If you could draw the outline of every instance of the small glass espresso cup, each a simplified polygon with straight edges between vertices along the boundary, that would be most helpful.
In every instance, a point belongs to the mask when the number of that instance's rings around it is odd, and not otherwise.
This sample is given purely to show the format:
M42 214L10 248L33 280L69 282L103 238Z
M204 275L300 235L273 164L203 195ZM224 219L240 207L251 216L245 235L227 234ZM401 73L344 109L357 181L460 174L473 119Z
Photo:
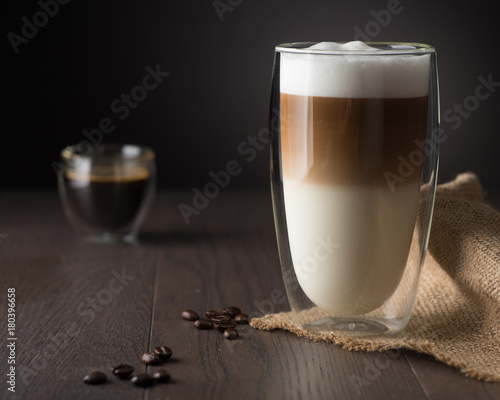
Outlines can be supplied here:
M58 174L58 187L65 215L77 232L83 236L87 241L103 243L112 242L134 242L140 227L144 221L154 196L156 179L155 162L155 153L148 147L136 145L104 143L93 148L91 152L82 152L77 145L67 147L61 152L62 167Z
M439 103L436 58L434 47L412 43L371 43L353 42L346 44L324 42L280 44L276 47L273 74L270 120L271 139L271 182L276 233L283 276L289 302L296 322L309 331L328 332L336 331L354 335L397 333L407 325L415 299L419 277L426 253L433 208L438 164L439 136Z

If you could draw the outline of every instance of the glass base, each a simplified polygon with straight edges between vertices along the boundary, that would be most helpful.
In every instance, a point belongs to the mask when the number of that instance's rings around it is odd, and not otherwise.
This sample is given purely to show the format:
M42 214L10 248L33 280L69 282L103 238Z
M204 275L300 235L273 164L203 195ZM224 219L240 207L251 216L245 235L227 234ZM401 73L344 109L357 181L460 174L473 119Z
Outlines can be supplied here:
M313 322L309 322L303 325L304 329L316 332L331 332L344 333L348 335L354 335L358 336L367 335L390 334L399 332L402 328L402 326L385 321L356 317L325 317L317 320Z

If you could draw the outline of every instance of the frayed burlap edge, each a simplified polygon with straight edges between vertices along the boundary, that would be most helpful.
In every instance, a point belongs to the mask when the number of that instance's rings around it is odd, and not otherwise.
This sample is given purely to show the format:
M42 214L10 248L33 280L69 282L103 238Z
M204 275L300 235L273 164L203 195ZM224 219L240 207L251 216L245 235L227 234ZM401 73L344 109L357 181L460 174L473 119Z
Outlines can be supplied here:
M305 330L294 322L291 312L266 315L259 318L253 318L250 323L253 328L266 331L279 330L285 330L293 333L300 337L316 342L326 342L332 344L338 345L344 349L351 351L367 351L372 352L377 351L382 352L394 349L406 349L415 351L433 356L438 360L451 366L459 368L462 373L469 378L473 378L487 382L500 382L500 374L494 374L476 371L476 369L467 367L464 363L455 360L439 350L440 349L428 341L418 341L405 339L404 337L394 336L390 338L396 342L391 344L387 343L387 337L379 336L374 336L370 338L359 338L333 333L320 333L310 332Z
M500 284L497 271L500 271L500 214L484 204L481 185L473 173L460 174L453 182L438 186L433 223L427 259L423 270L414 310L407 327L404 331L394 335L382 335L367 337L353 337L333 332L325 333L309 332L294 322L292 313L279 313L252 319L250 325L257 329L270 331L277 329L286 330L316 343L321 341L336 344L348 350L363 351L384 351L394 349L407 349L428 354L449 365L459 368L466 376L488 382L500 382L500 332L496 331L500 324Z

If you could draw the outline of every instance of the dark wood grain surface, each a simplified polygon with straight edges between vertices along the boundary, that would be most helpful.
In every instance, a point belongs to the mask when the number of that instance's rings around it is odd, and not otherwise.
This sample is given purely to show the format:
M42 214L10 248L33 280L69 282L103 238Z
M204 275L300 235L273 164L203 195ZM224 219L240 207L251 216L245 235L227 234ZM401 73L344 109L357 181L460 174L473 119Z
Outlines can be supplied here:
M234 341L225 340L217 331L200 331L179 316L183 309L190 308L200 312L235 305L251 315L288 310L274 235L270 194L266 192L224 191L186 225L177 208L179 203L192 201L191 192L163 192L158 195L137 245L94 245L80 242L65 222L56 192L16 191L0 195L0 266L1 280L0 363L3 376L7 373L7 288L16 289L16 393L7 392L7 379L0 380L0 399L144 399L153 400L234 398L241 399L500 399L500 384L484 383L464 377L458 370L436 361L431 357L406 351L379 353L350 352L326 343L312 343L287 332L260 332L246 326L239 328L241 337ZM157 367L145 367L140 361L140 354L161 345L171 346L175 354L165 365L171 373L172 382L143 390L112 377L109 370L112 365L124 362L132 364L138 372L154 371ZM100 386L84 385L83 375L93 370L108 372L109 382Z

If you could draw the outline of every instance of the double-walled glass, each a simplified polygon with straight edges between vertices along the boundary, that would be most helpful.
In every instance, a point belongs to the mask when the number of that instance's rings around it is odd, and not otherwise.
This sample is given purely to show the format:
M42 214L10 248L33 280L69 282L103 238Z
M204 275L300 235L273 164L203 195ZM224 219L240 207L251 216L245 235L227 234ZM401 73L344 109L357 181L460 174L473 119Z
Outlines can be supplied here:
M274 217L282 271L288 298L296 321L306 329L319 332L342 331L352 334L397 333L406 326L415 300L418 282L427 247L431 222L438 165L439 137L439 102L436 54L432 46L412 43L366 43L372 48L327 50L313 43L291 43L276 46L273 75L270 126L273 135L271 145L271 171Z
M155 153L149 147L127 144L104 143L92 148L80 149L78 145L66 147L61 154L62 166L58 172L58 186L65 215L77 232L88 241L104 243L109 242L134 242L140 227L144 221L154 196L156 180Z

